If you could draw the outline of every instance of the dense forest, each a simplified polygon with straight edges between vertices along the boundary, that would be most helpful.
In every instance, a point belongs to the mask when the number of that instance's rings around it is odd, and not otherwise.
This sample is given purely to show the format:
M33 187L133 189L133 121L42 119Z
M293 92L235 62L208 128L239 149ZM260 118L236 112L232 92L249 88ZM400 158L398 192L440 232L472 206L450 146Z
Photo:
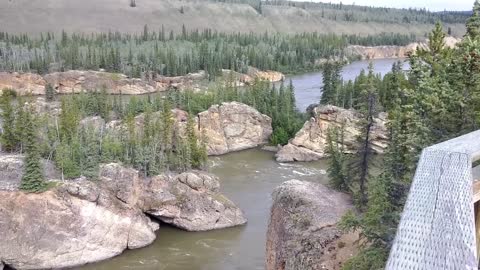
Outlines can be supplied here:
M225 34L209 30L201 31L189 31L184 27L181 33L167 32L163 29L153 30L145 26L141 35L135 35L112 33L87 35L83 34L69 34L64 32L59 36L49 33L42 34L39 38L33 38L26 35L17 36L6 33L0 33L0 71L31 71L43 74L49 72L76 69L88 69L93 70L104 69L111 72L120 72L133 77L140 77L145 74L175 76L205 70L211 79L221 74L221 69L229 69L245 73L249 65L264 70L270 69L288 73L319 69L320 59L343 57L343 49L349 44L372 45L404 45L415 40L415 36L385 33L380 35L370 36L343 35L343 36L308 33L292 35L270 34L258 35L252 34Z
M342 220L342 227L346 230L358 230L366 242L360 254L349 261L344 269L380 269L384 267L396 230L421 150L425 147L478 129L480 122L480 3L476 1L472 18L467 21L467 33L462 42L454 49L447 48L444 43L445 31L439 22L429 36L428 48L419 50L409 57L410 71L402 72L401 63L394 64L391 72L383 78L375 75L371 66L367 72L363 71L354 81L343 82L339 74L339 66L330 63L324 71L324 88L321 103L356 109L364 116L358 124L360 129L358 154L352 155L344 154L342 147L343 133L341 128L329 131L328 150L331 155L329 174L332 186L338 189L353 194L360 215L349 213ZM372 151L371 133L374 119L381 112L388 112L388 129L390 141L385 155L375 160Z
M445 23L464 23L470 15L468 12L454 12L450 11L438 12L432 12L425 9L402 9L375 7L362 6L339 4L330 3L299 1L269 0L208 0L213 2L236 3L246 4L250 5L260 13L268 6L286 6L295 7L312 11L316 11L320 12L321 18L337 21L358 22L399 23L428 23L432 24L438 21Z

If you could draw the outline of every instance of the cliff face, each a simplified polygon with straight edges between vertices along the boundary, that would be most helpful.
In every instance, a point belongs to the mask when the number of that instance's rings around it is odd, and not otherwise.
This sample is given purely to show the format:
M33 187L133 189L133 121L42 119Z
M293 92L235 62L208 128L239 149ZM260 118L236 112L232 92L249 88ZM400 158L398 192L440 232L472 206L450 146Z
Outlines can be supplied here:
M331 128L344 128L344 148L347 153L353 153L357 146L357 142L356 137L361 133L357 126L360 116L357 112L330 105L314 107L313 111L314 117L305 123L303 127L288 144L280 149L276 155L277 161L282 162L305 161L311 161L320 159L326 157L327 139L328 130ZM373 150L377 153L382 153L387 146L388 137L387 136L387 130L385 126L386 118L386 114L382 113L374 120L374 125L372 129Z
M426 49L428 46L426 42L422 42L418 43L412 43L405 46L376 46L372 47L360 46L356 45L348 46L345 51L347 55L358 56L362 59L374 59L397 58L404 58L408 57L408 54L414 52L419 48ZM445 40L446 46L451 48L455 47L457 43L462 40L452 37L446 37Z

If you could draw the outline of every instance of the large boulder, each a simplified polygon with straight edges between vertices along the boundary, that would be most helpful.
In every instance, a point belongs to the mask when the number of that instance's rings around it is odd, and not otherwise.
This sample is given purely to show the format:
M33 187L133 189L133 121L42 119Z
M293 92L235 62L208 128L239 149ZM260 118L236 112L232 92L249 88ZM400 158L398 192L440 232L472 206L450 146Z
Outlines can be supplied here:
M172 173L167 173L148 178L139 177L139 172L131 168L126 168L116 162L100 166L100 172L99 185L108 190L119 200L129 205L134 206L162 221L188 231L203 231L230 227L245 224L246 219L242 211L232 202L219 192L220 184L217 176L201 171L190 171L178 174Z
M269 138L272 133L271 118L262 114L255 109L247 105L236 102L230 102L212 106L206 111L199 113L196 119L198 128L198 132L201 137L206 140L208 155L219 155L256 147L267 143Z
M344 235L336 226L342 217L352 206L348 195L337 192L319 184L291 179L275 189L273 193L273 202L267 234L266 255L266 270L294 270L298 269L305 270L338 269L338 263L334 267L330 267L333 253L338 253L342 246L336 243Z
M0 230L2 237L0 244L0 261L15 269L42 269L71 267L110 258L119 254L126 249L141 248L153 242L156 237L154 231L158 228L158 224L154 224L142 212L119 201L106 190L89 181L79 181L66 183L49 191L39 194L28 194L18 191L0 191Z
M230 227L245 224L247 221L243 213L236 205L223 195L218 192L219 186L218 178L210 174L199 171L192 171L176 175L168 174L161 175L151 178L146 188L146 193L144 197L144 211L163 222L171 224L179 228L189 231L203 231Z
M329 128L344 128L344 148L347 153L352 153L356 151L358 144L356 137L361 133L357 125L360 118L360 114L355 111L329 105L315 107L312 111L313 117L305 123L303 127L289 143L277 152L276 157L277 161L282 162L305 161L311 161L320 159L326 157L327 141L327 136ZM387 129L385 125L387 117L385 113L381 113L378 117L374 118L374 124L372 130L372 148L375 153L383 153L388 144Z

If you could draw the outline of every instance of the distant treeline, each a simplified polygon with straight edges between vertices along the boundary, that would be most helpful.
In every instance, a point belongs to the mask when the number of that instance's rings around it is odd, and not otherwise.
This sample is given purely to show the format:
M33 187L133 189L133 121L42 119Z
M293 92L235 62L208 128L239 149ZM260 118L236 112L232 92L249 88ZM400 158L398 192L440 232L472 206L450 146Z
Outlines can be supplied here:
M445 12L433 12L429 11L424 8L420 9L411 8L405 9L374 7L351 5L326 3L304 2L300 2L277 0L268 0L264 1L258 0L208 0L214 2L237 3L247 4L252 6L261 14L265 6L289 6L304 9L310 12L318 12L322 18L337 21L366 22L391 23L425 23L432 24L438 21L445 23L465 23L471 13L467 12L443 11Z
M184 26L181 33L168 32L163 28L154 30L145 25L143 32L135 35L116 32L97 34L71 34L64 32L60 34L46 33L37 38L26 35L11 35L0 31L0 71L16 71L44 73L75 69L88 69L93 70L104 69L111 72L120 72L133 77L140 77L144 74L174 76L183 75L205 69L211 80L221 74L221 69L229 69L245 73L249 65L264 70L277 70L286 73L308 71L318 69L321 62L319 59L334 58L338 59L343 57L344 48L350 44L371 45L405 45L415 40L416 36L387 33L371 36L343 35L308 33L289 35L281 34L221 33L210 30L187 31Z

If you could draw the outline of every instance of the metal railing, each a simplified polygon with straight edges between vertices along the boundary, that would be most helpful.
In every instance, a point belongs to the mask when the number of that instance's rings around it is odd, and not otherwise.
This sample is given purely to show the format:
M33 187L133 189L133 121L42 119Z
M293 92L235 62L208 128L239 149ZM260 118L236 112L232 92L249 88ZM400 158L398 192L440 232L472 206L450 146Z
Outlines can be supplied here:
M480 130L424 149L418 164L408 197L386 267L387 270L406 269L478 269L474 209L472 183L472 163L480 158Z

